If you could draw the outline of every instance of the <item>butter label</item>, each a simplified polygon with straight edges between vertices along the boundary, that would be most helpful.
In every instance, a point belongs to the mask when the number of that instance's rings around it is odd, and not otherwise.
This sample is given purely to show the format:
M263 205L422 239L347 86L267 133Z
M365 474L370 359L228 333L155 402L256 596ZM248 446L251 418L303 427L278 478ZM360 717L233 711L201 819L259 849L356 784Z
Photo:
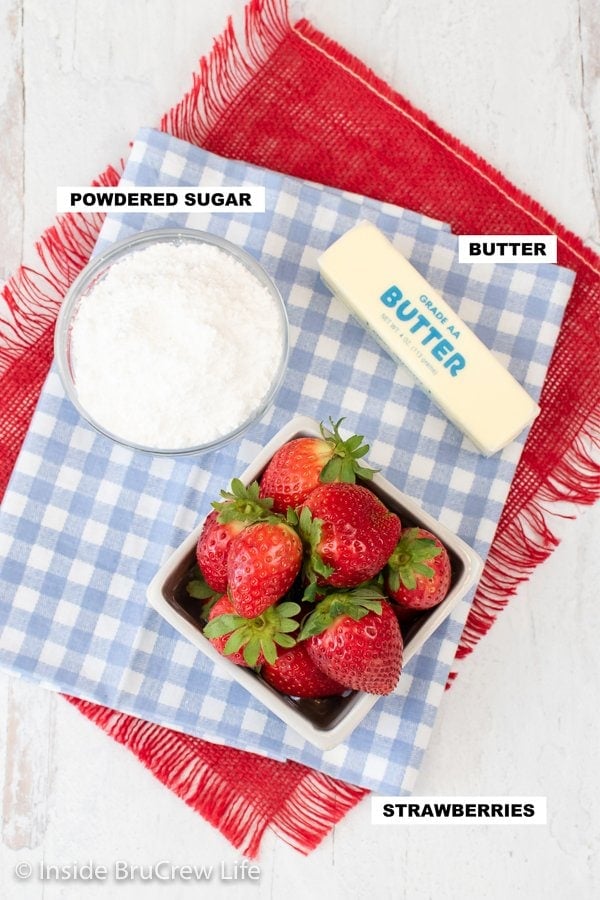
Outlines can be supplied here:
M459 263L492 263L496 264L501 263L557 263L557 236L545 234L535 235L481 235L460 235L458 239L459 255Z
M425 294L420 294L419 301L431 310L429 319L410 299L404 297L401 290L396 285L392 285L379 298L386 308L395 309L395 317L386 316L382 318L389 324L391 329L402 335L403 329L397 322L405 324L410 335L418 335L417 340L421 347L426 347L433 359L442 362L443 368L448 370L450 376L454 377L467 365L463 355L455 350L454 344L444 336L434 322L441 327L447 327L451 334L460 337L460 331L448 322L448 317L438 310L430 298ZM410 346L412 342L409 338L403 341ZM421 358L426 361L426 355Z

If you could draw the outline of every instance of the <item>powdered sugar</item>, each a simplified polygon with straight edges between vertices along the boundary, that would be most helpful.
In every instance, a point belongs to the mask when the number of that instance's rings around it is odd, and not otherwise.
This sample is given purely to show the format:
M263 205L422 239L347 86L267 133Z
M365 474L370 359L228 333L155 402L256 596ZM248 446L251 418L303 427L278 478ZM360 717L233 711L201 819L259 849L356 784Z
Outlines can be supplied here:
M112 265L105 277L96 283L83 297L72 325L71 346L74 378L79 402L97 424L120 439L151 448L182 449L218 440L244 423L262 404L271 387L281 358L284 336L281 313L276 298L240 261L214 245L192 242L178 244L162 242L132 253Z

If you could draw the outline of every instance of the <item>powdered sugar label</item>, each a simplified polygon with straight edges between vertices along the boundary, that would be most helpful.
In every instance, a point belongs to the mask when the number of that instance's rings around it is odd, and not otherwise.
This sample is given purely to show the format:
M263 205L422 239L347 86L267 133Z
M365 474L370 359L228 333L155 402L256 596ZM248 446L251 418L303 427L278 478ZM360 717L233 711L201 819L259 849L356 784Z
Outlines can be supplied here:
M246 212L251 213L264 212L266 207L264 186L203 186L194 190L187 187L116 187L62 186L57 188L57 209L58 213L71 212L103 212L113 208L123 212L188 213L196 211L217 212Z

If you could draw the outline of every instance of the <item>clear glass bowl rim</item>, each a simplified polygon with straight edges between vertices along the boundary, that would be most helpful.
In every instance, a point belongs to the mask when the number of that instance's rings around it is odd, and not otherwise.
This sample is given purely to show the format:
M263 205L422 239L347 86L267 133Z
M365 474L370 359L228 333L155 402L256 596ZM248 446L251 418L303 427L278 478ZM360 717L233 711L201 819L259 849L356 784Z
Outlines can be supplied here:
M255 257L239 246L220 236L206 231L182 227L178 228L165 228L142 231L117 242L91 259L73 282L65 296L58 314L54 338L54 354L59 376L68 397L83 418L99 433L125 447L159 456L183 456L204 453L218 449L238 437L262 417L271 404L284 379L289 353L289 323L285 305L279 290L271 277ZM70 328L79 303L93 280L111 265L130 253L156 243L170 243L179 244L187 242L209 243L230 254L240 262L268 289L275 300L280 313L283 336L283 345L271 385L260 406L233 431L211 441L184 448L157 448L135 443L111 432L93 419L79 401L69 362L68 352L70 336Z

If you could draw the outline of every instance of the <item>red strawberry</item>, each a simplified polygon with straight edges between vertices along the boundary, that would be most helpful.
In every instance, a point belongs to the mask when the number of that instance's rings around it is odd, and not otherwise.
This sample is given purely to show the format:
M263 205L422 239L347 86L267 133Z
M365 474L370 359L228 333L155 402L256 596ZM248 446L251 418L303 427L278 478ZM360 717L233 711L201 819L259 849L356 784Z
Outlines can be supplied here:
M421 610L430 608L440 603L448 593L451 574L451 568L447 550L437 536L422 528L415 527L405 529L398 544L389 559L386 572L386 585L389 597L402 607Z
M285 602L269 608L261 615L251 619L245 618L237 614L228 596L224 596L218 600L209 613L209 620L203 632L220 653L238 665L249 667L259 666L267 662L274 663L277 657L277 647L289 648L294 646L295 640L290 634L298 629L298 621L290 617L297 616L300 611L300 606L292 602Z
M362 436L355 435L344 441L338 432L342 419L335 423L330 419L332 430L328 430L321 424L321 437L300 437L285 443L272 457L261 478L260 496L274 499L273 510L285 514L288 507L295 508L303 502L312 490L322 483L340 481L353 483L358 475L365 479L372 477L374 471L357 462L369 451L368 445L364 445Z
M307 650L306 642L302 642L280 652L274 664L265 663L261 669L261 675L270 685L283 694L295 697L308 698L319 698L329 696L339 695L345 692L346 688L328 676L318 668L312 660Z
M213 645L222 655L226 655L229 660L238 665L246 667L248 666L244 659L242 650L226 654L224 649L233 631L233 627L230 630L224 633L214 637L209 637L210 641ZM227 595L223 595L215 604L212 608L209 614L209 621L224 615L235 615L235 611ZM264 661L264 657L261 659L259 654L258 665Z
M300 636L306 643L308 653L316 665L328 676L348 688L379 694L390 694L397 685L402 666L403 642L399 626L391 604L371 589L359 589L345 593L333 593L318 604L314 612L304 623Z
M320 582L339 587L352 587L372 578L384 567L399 538L401 527L399 518L387 508L373 492L361 485L342 483L320 485L308 497L300 514L300 529L303 537L310 546L312 551L308 568L309 577L317 577Z
M230 492L220 491L224 501L213 503L214 508L205 521L196 549L196 559L206 582L213 590L221 593L227 590L227 558L232 539L247 525L269 514L272 503L265 499L259 499L259 485L255 482L246 488L239 479L233 479Z
M295 530L283 521L264 521L250 525L233 539L229 552L227 566L228 587L229 595L237 613L248 618L254 618L277 601L289 590L300 570L302 559L302 543Z
M206 518L196 549L196 556L197 562L206 582L214 591L225 592L227 588L227 558L231 542L236 535L245 527L244 523L237 521L233 521L223 524L218 521L219 511L215 509Z

